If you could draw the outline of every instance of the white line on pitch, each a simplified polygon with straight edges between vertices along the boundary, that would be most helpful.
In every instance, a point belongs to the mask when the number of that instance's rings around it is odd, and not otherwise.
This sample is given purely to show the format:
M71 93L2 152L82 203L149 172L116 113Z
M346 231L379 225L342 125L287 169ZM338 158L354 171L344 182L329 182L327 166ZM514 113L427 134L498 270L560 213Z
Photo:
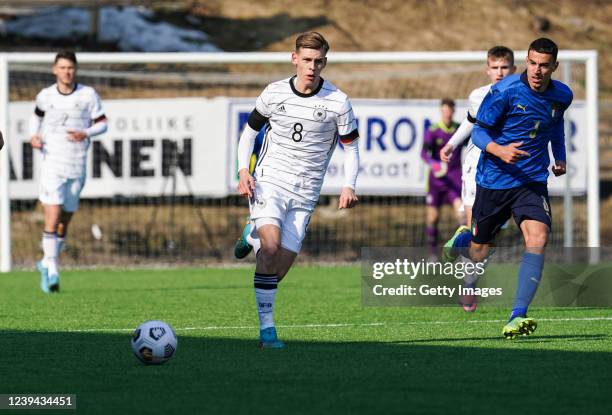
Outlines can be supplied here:
M461 323L460 319L453 321L423 321L395 322L347 323L311 324L277 325L278 328L292 329L293 328L331 328L354 327L374 327L400 325L435 325L454 324ZM257 329L259 326L201 326L199 327L187 327L175 329L175 331L187 331L228 330L248 330ZM538 321L558 322L575 321L612 321L612 316L610 317L588 317L566 318L539 318ZM101 328L99 329L84 329L66 330L69 332L130 332L134 329L121 329ZM465 323L474 324L483 324L504 322L507 320L469 320Z

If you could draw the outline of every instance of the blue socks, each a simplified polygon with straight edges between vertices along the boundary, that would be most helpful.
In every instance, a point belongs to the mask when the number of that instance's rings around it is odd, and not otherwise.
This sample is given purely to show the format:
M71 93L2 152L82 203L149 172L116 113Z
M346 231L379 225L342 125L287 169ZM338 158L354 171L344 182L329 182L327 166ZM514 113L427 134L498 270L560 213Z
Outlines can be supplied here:
M534 297L542 276L542 272L544 263L544 255L525 252L522 257L518 274L518 283L510 319L511 320L516 317L525 317L527 312L528 307Z

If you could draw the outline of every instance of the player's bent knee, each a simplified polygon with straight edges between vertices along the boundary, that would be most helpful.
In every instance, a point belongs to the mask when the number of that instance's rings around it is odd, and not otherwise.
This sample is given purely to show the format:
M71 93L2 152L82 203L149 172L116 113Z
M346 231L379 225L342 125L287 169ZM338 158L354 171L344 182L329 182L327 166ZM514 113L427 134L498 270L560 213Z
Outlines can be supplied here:
M539 232L535 234L530 234L525 236L525 241L526 247L530 248L531 247L535 248L546 247L548 240L548 232Z
M280 249L280 245L277 241L273 241L261 239L261 245L259 253L262 257L266 258L271 259L275 258L278 253Z
M470 256L473 262L481 262L487 258L489 254L489 246L485 244L473 244L470 248Z

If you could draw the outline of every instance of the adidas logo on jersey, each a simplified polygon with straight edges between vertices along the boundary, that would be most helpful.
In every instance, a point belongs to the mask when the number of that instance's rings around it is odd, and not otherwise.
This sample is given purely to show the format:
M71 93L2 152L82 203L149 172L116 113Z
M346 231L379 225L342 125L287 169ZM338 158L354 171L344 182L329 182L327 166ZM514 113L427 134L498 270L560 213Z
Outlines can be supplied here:
M277 108L277 112L281 112L285 113L286 111L284 104L280 104Z

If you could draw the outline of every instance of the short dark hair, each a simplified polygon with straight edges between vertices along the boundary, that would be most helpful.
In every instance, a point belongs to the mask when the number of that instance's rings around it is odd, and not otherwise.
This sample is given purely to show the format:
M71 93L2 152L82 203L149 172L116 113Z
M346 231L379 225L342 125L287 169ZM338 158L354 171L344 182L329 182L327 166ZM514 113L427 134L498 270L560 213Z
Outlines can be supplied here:
M61 51L57 53L55 57L54 64L58 62L60 59L64 59L68 60L72 62L76 65L77 61L75 53L71 51Z
M514 65L514 54L513 50L507 47L497 45L499 46L495 46L488 50L487 55L487 60L491 58L502 59L507 59L510 65Z
M296 39L295 51L299 52L300 48L306 48L311 49L322 50L324 55L326 55L330 48L329 44L325 38L318 32L313 31L311 32L306 32L299 35Z
M529 47L528 52L533 50L539 53L549 54L553 56L553 57L556 62L558 52L558 48L554 41L548 38L540 38L535 40L531 43Z
M445 105L449 107L454 109L455 107L455 102L453 99L449 98L443 98L441 101L440 105L443 106Z

